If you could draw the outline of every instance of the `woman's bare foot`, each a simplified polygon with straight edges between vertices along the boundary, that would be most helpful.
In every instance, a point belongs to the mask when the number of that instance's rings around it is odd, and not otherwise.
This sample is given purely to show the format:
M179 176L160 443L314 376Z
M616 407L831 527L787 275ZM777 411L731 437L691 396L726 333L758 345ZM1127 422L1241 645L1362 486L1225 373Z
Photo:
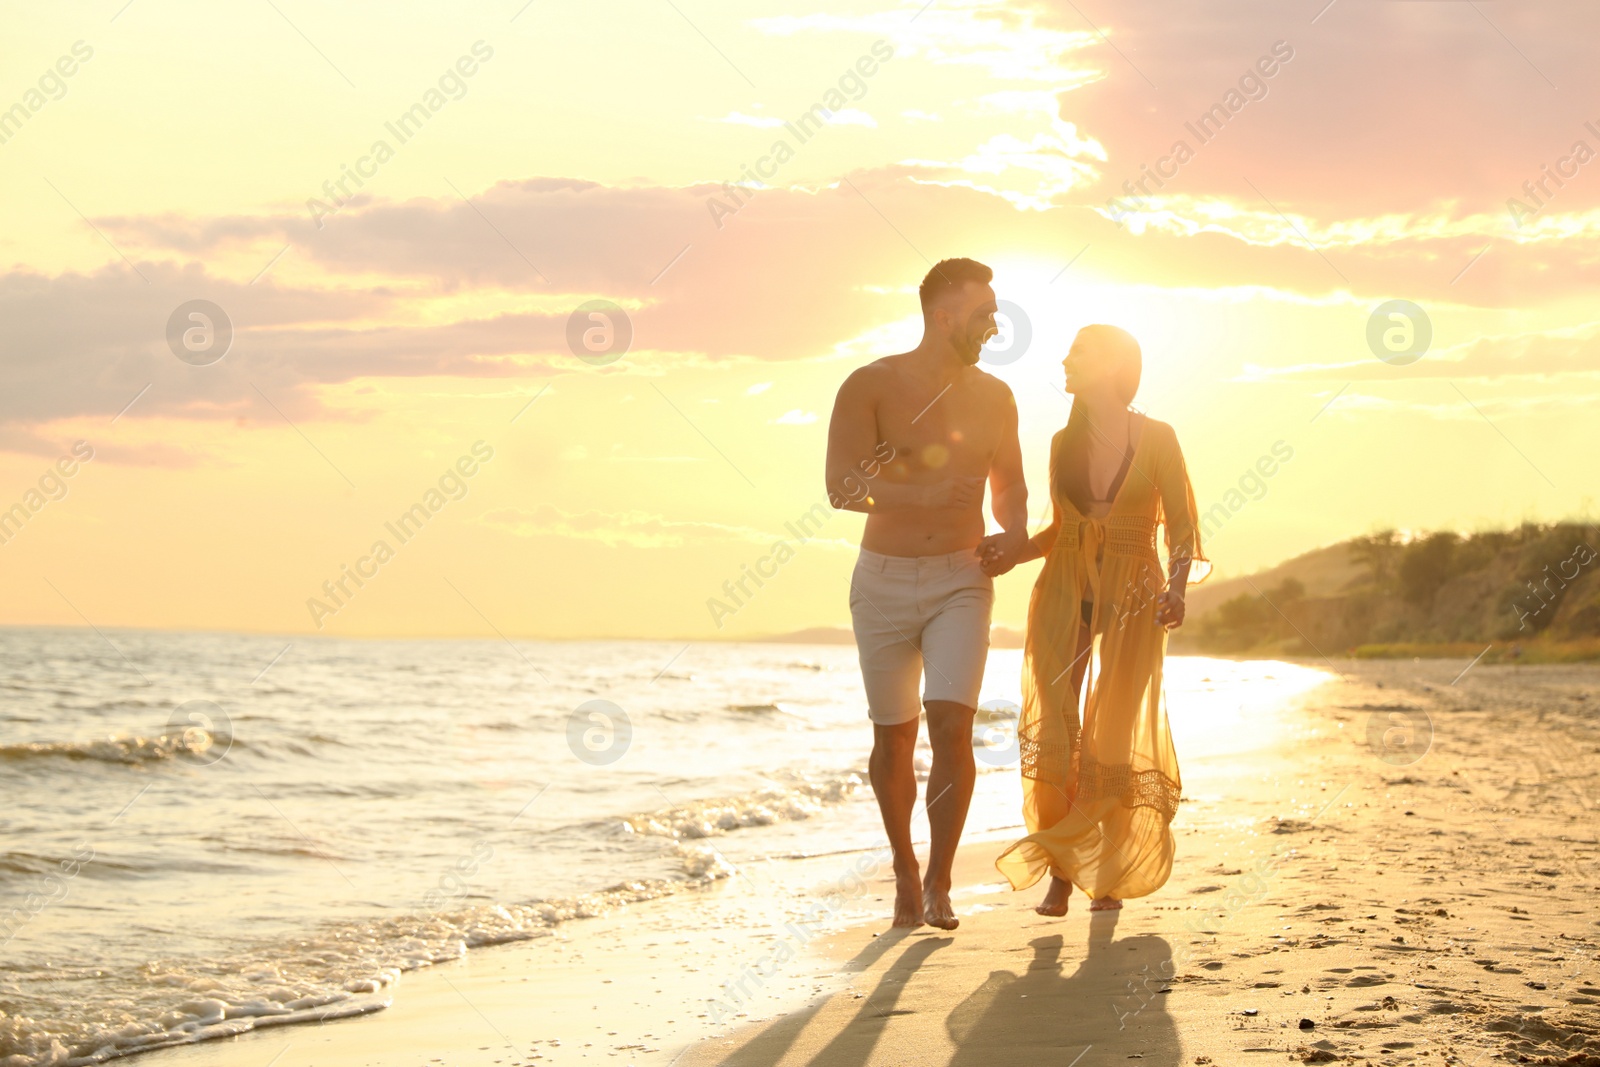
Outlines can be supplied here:
M1069 909L1069 898L1073 887L1071 882L1052 876L1051 883L1043 900L1036 906L1035 911L1042 915L1054 917L1066 916Z
M924 922L942 930L955 930L959 925L959 920L955 914L949 896L948 887L939 888L925 882L923 890L923 906Z
M914 928L924 924L924 910L920 872L915 862L905 867L895 866L896 891L894 927Z
M1103 897L1092 900L1090 906L1090 911L1099 911L1120 910L1123 906L1121 899L1110 897Z

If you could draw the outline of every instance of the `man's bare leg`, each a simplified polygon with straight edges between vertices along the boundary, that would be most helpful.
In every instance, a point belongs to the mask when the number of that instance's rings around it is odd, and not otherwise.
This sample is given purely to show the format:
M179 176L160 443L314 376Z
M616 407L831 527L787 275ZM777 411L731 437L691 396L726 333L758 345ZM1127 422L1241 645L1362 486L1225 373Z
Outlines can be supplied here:
M916 927L923 923L923 905L918 865L912 843L911 818L916 799L916 779L914 769L914 754L918 733L918 720L888 726L874 723L874 745L869 761L869 775L892 852L892 860L896 883L894 927Z
M959 925L949 898L952 878L952 865L968 811L975 781L975 769L972 732L975 709L947 701L928 701L926 705L932 760L927 788L926 807L930 825L929 868L923 884L924 921L938 928L952 930Z

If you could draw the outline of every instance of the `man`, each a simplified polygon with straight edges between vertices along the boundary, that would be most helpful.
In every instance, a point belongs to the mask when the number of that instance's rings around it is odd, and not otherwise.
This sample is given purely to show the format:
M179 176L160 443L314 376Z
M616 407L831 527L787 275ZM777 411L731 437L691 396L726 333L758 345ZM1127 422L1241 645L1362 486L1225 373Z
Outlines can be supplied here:
M950 900L951 866L968 810L975 778L972 727L987 654L993 591L990 574L1007 570L1027 540L1027 515L1015 402L1008 386L976 368L982 344L996 332L992 270L968 258L937 263L920 285L925 334L915 350L877 360L851 373L838 392L830 426L825 480L833 507L867 513L859 560L851 581L851 611L875 741L868 769L892 850L896 881L895 926L958 927ZM925 708L933 756L926 796L931 838L926 878L920 879L909 825L917 791L913 763L920 711ZM986 479L992 491L993 515L1005 531L985 539L982 506ZM919 702L918 685L926 667L926 682Z

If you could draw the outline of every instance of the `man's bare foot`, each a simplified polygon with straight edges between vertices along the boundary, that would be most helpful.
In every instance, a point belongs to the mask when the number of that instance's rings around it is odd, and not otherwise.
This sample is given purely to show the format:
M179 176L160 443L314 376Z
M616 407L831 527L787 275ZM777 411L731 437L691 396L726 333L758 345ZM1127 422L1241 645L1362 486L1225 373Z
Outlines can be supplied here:
M947 888L937 888L930 884L925 884L923 892L923 907L924 921L930 925L943 930L953 930L958 928L959 921L954 912Z
M914 928L924 924L924 912L922 890L918 867L913 863L909 867L896 869L896 891L894 927Z
M1118 910L1123 907L1123 902L1119 899L1111 897L1103 897L1092 900L1090 906L1090 911L1101 911Z
M1035 911L1042 915L1054 917L1066 916L1069 909L1069 898L1073 887L1071 882L1052 876L1051 883L1043 900L1036 906Z

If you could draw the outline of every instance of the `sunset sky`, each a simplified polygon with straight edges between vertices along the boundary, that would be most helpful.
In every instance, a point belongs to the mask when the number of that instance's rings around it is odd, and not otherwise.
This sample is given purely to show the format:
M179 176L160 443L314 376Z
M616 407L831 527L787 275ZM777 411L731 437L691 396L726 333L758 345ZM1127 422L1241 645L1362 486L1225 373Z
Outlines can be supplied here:
M1016 390L1034 519L1046 516L1046 445L1068 414L1058 366L1075 329L1095 321L1128 327L1146 352L1139 408L1177 427L1202 508L1221 500L1281 440L1294 454L1207 546L1221 576L1242 574L1377 527L1463 529L1593 514L1600 402L1600 8L1576 2L1051 2L1034 4L660 0L431 4L98 0L14 8L0 43L0 507L23 506L0 546L0 623L393 635L734 637L848 623L847 580L863 517L837 513L719 630L706 604L820 502L825 428L835 388L853 367L918 340L917 284L934 260L965 254L994 266L996 292L1027 315L1032 341L1016 362L989 368ZM1432 345L1419 361L1380 360L1368 344L1369 317L1388 300L1414 301L1432 321ZM613 361L578 359L567 343L573 310L596 299L627 309L632 347ZM181 360L168 345L168 319L194 299L222 307L235 333L223 358ZM335 612L315 618L307 603L384 540L392 551ZM1020 626L1036 563L1000 580L996 622ZM387 528L433 490L438 507L404 543ZM788 125L821 106L803 141Z

